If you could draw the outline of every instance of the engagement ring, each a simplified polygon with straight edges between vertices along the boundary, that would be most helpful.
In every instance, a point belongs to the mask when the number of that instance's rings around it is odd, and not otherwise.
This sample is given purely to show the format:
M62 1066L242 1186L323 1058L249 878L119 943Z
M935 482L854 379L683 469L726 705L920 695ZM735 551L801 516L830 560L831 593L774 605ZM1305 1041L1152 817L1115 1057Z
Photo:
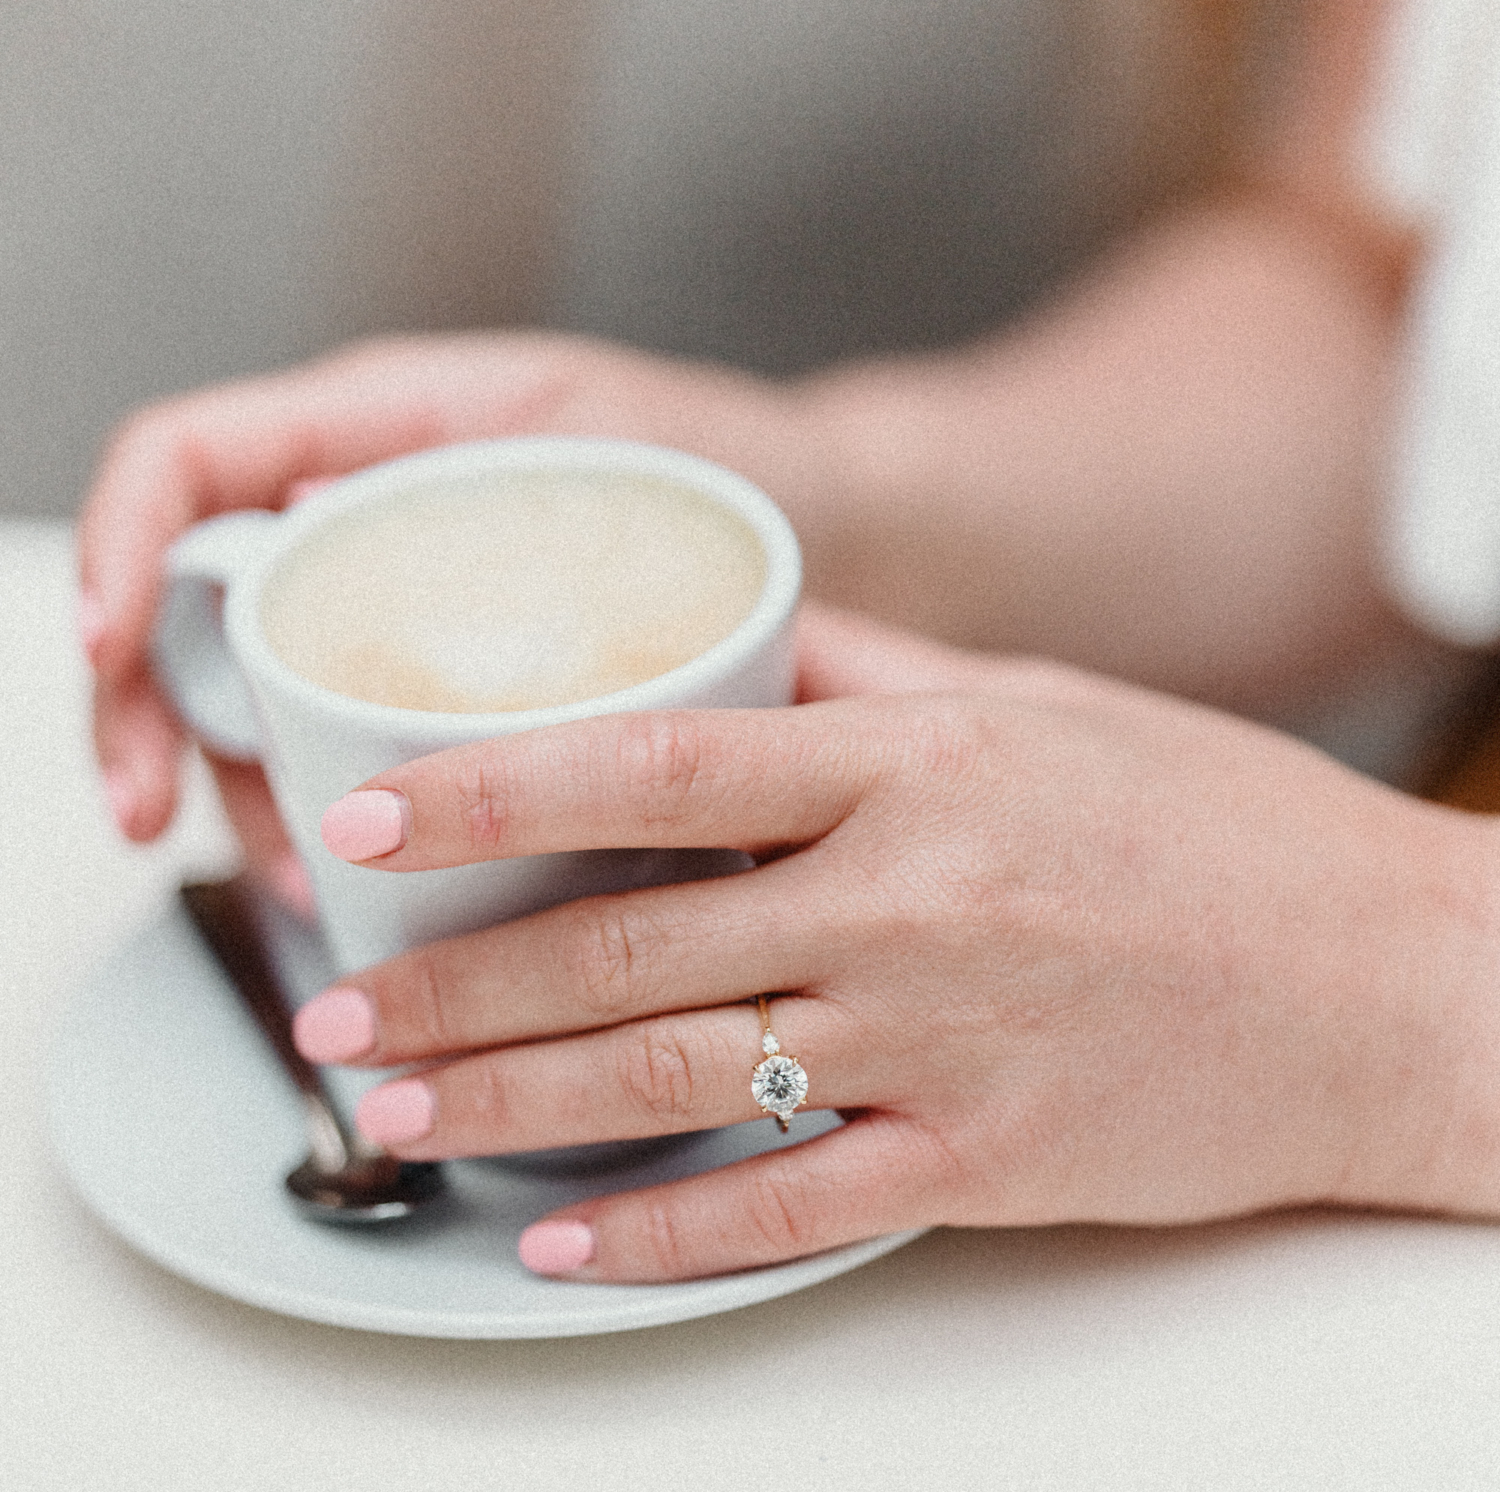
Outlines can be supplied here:
M762 1048L766 1058L753 1068L751 1087L753 1097L762 1110L773 1115L783 1132L788 1131L790 1114L807 1099L808 1087L807 1074L795 1056L781 1055L779 1042L772 1032L766 996L762 994L756 997L763 1028Z

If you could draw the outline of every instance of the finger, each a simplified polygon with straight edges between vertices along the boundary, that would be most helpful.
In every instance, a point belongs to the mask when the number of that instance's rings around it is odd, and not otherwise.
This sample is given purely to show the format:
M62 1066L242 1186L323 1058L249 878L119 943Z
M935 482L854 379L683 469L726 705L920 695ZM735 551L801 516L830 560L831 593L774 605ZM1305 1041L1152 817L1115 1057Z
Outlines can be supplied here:
M344 471L432 442L434 425L425 411L394 407L393 391L346 374L332 377L318 366L225 386L143 413L124 427L105 458L84 511L80 533L81 589L99 608L103 628L97 665L106 676L134 667L143 655L159 592L162 556L173 540L191 524L213 514L245 507L281 507L293 482Z
M996 688L1005 664L1001 659L949 647L917 634L890 627L861 614L816 602L804 602L799 610L796 640L798 672L797 697L802 702L869 694L914 694Z
M680 1181L596 1199L562 1210L526 1229L520 1240L521 1261L538 1273L599 1282L655 1283L703 1277L782 1262L876 1236L942 1221L952 1163L942 1147L898 1117L874 1112L816 1139Z
M269 895L307 921L316 918L316 911L311 882L305 867L293 848L270 793L264 773L258 765L228 760L205 751L204 755L212 771L228 819L245 853L246 870Z
M505 358L463 338L430 342L411 339L365 348L282 374L233 383L144 411L122 427L107 452L81 516L79 528L80 621L90 662L107 687L99 696L100 736L113 741L115 784L133 784L134 802L151 804L130 813L137 825L160 819L159 803L176 795L159 780L161 762L142 727L109 717L117 698L145 667L150 628L158 605L163 554L175 538L194 522L218 512L253 506L280 508L296 483L338 474L444 440L486 433L506 409L524 409L543 368L522 344Z
M753 1071L763 1059L760 1022L753 1004L661 1016L561 1040L516 1046L466 1057L368 1090L355 1110L362 1134L405 1159L446 1159L687 1132L755 1119L761 1112L750 1088ZM843 1008L808 997L779 997L775 1003L777 1033L788 1057L815 1050L816 1087L810 1080L807 1103L816 1108L838 1107L883 1097L871 1084L878 1080Z
M143 668L121 678L98 681L95 691L95 746L111 811L122 834L140 843L155 838L170 822L176 807L178 766L185 744L184 731L148 672Z
M745 1000L764 990L803 988L822 979L830 949L843 941L832 901L810 894L810 877L793 860L721 879L577 901L498 927L424 946L347 978L302 1007L294 1022L298 1046L311 1062L388 1067L494 1046L610 1026L650 1015Z
M122 427L107 451L79 524L82 591L97 603L105 626L99 664L106 672L131 668L143 652L155 605L161 557L174 537L193 522L212 514L251 506L282 507L295 483L346 473L378 461L443 442L505 432L544 397L557 360L542 343L523 338L398 338L364 345L287 372L230 383L143 411Z
M882 760L882 732L872 716L853 729L837 703L789 709L676 711L603 716L460 747L384 772L330 807L323 820L323 840L332 852L352 861L378 860L382 869L414 870L559 851L621 847L728 847L756 854L790 843L810 843L847 817L875 777Z

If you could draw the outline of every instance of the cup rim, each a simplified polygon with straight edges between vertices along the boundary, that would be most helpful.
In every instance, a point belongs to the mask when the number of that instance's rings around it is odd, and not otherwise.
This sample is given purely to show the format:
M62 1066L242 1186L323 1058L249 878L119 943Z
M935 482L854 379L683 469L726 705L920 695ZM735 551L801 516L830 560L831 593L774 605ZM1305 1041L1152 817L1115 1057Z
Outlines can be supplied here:
M401 739L458 744L604 714L674 707L732 674L770 642L791 617L800 594L801 551L789 521L772 500L749 480L715 462L666 447L602 437L528 436L479 440L430 448L371 466L342 477L297 505L278 514L253 562L232 581L224 602L226 639L248 673L310 708L339 713L346 722ZM537 470L618 471L676 482L728 507L752 525L766 557L766 583L748 615L727 637L678 667L627 688L573 702L527 710L458 712L421 710L369 701L334 691L298 673L271 648L259 628L259 599L273 567L296 545L326 523L352 509L422 481Z

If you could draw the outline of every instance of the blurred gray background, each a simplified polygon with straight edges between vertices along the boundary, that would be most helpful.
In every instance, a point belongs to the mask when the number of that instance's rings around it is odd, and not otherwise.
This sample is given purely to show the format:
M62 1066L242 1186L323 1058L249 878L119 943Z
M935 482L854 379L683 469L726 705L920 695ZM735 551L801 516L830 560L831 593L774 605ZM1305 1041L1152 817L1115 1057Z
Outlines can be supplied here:
M546 323L783 372L858 352L951 343L1013 315L1126 221L1194 176L1213 152L1179 31L1150 0L260 0L252 6L195 0L8 0L0 12L0 511L64 515L74 510L104 433L131 406L176 390L284 363L353 336L381 330Z

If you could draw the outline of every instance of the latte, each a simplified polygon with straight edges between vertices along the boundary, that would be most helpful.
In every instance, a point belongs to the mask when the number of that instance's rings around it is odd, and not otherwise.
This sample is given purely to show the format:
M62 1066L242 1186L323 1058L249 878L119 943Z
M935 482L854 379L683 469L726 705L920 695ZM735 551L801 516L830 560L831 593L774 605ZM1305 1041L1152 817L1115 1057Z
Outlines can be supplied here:
M634 474L542 470L427 483L403 495L376 500L323 524L279 561L260 597L260 625L273 650L297 673L338 694L386 705L442 712L518 711L568 704L608 694L676 669L729 636L752 611L765 585L766 557L754 530L739 515L687 486Z

